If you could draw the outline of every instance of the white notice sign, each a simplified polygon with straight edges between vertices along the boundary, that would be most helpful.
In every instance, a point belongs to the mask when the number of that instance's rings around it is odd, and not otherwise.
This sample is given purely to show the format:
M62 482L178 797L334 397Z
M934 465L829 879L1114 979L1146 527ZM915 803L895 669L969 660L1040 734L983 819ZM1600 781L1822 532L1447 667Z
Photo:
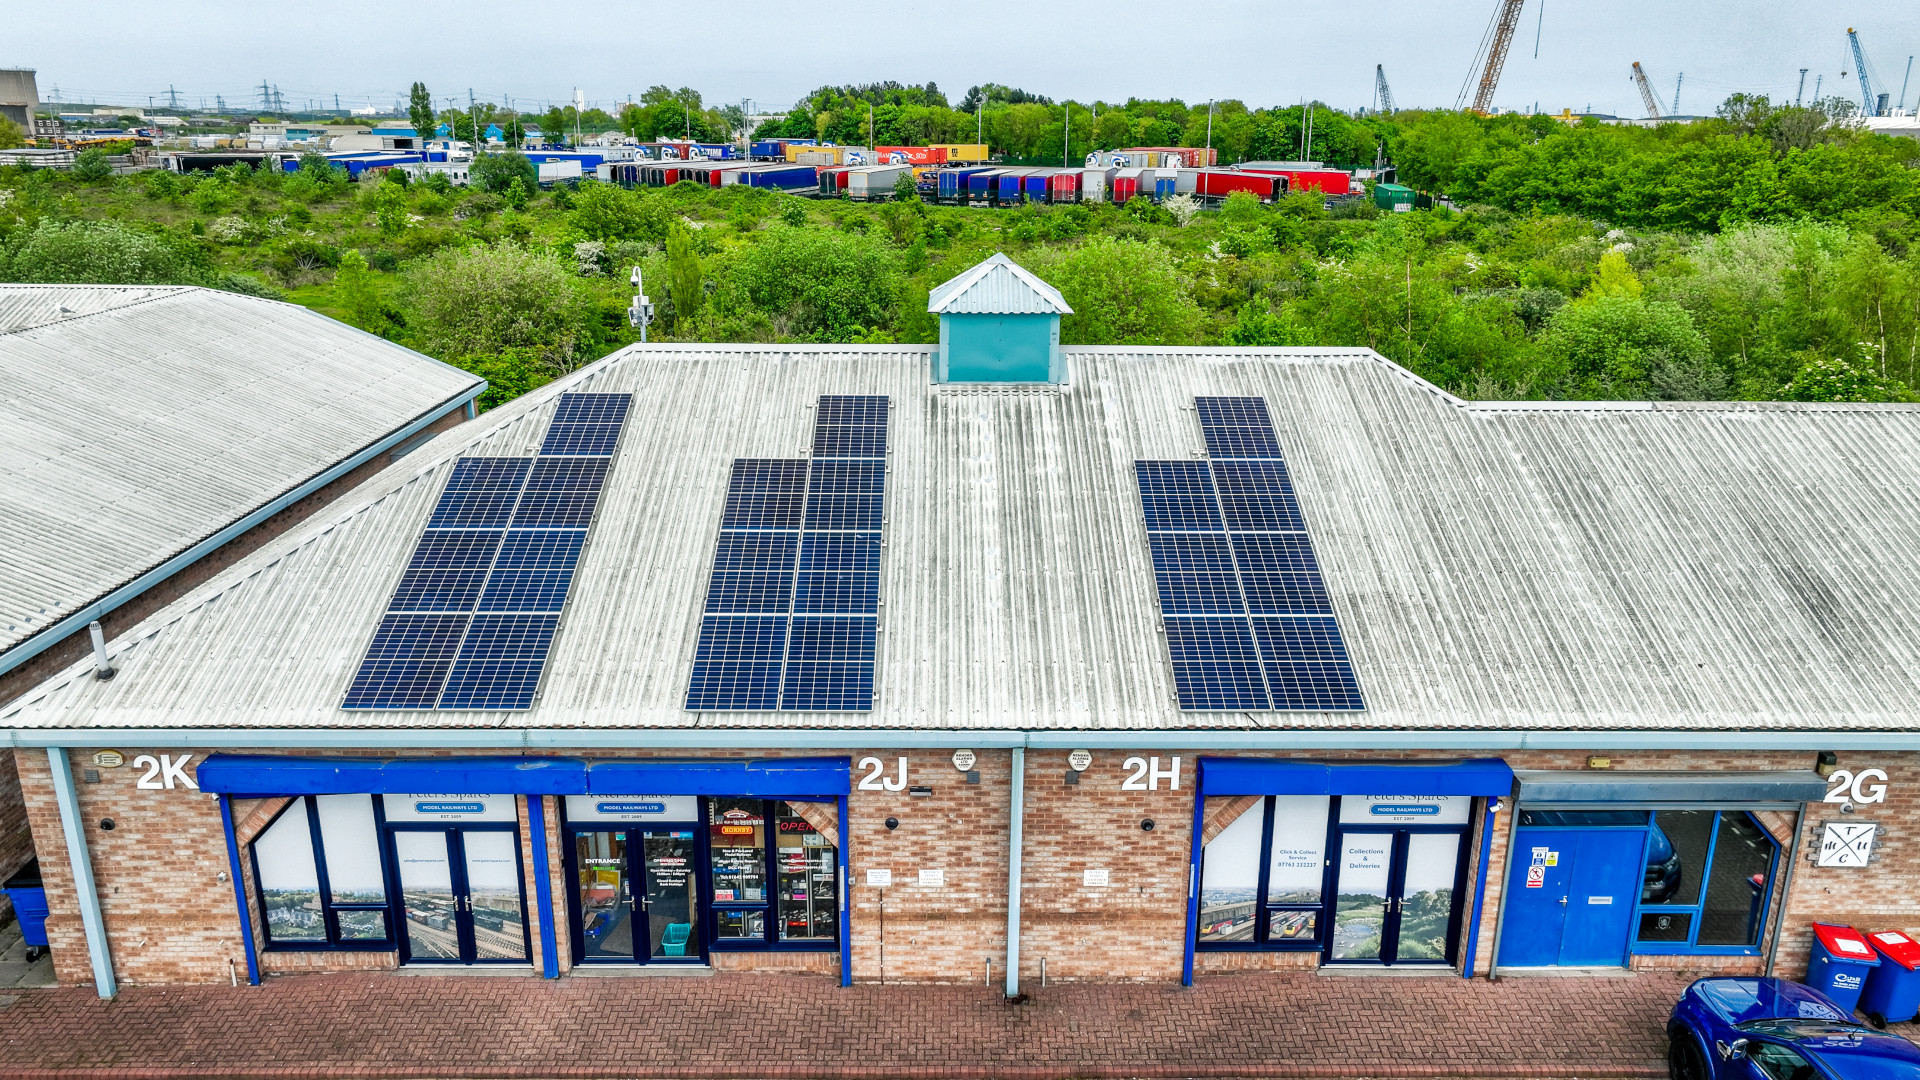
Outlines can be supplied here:
M918 871L918 886L925 888L944 888L944 869L938 868L923 868Z
M1083 873L1083 887L1097 887L1104 888L1110 886L1110 870L1106 867L1096 869L1086 869Z
M866 872L866 884L870 887L888 887L892 885L892 876L891 869L876 869L868 868Z
M1868 865L1877 829L1876 824L1869 822L1829 822L1824 825L1823 837L1816 864L1822 867L1858 868Z

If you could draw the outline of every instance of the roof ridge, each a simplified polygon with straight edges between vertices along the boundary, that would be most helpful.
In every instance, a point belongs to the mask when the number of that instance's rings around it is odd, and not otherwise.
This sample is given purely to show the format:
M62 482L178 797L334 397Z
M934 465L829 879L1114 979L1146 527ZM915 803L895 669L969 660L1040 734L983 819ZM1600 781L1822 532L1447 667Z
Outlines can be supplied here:
M4 283L4 288L79 289L149 289L166 290L153 295L145 296L122 304L87 312L68 312L65 316L47 321L10 328L0 328L0 336L7 336L125 310L166 299L170 299L190 291L224 292L202 286L174 285L107 285L88 283L65 284L57 283Z

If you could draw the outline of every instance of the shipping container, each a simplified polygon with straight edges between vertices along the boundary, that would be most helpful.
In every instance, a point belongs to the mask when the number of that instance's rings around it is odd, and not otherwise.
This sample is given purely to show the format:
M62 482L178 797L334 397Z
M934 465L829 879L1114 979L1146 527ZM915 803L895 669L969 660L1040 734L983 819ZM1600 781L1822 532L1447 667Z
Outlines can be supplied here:
M1392 183L1375 183L1373 190L1375 204L1378 208L1392 212L1408 212L1414 208L1416 194L1413 189Z
M874 148L875 163L894 165L908 164L913 165L937 165L947 162L947 153L945 147L931 146L879 146Z
M789 162L819 165L872 165L872 151L862 147L803 145L794 144L787 147L784 154Z
M759 160L785 160L787 146L816 146L816 139L774 139L752 142L750 149L750 156Z
M950 163L984 163L990 159L989 148L986 144L933 144L933 147L946 151L945 162Z
M902 165L873 165L851 170L848 175L847 194L849 198L858 201L883 201L894 198L894 188L900 177L910 175L909 167Z

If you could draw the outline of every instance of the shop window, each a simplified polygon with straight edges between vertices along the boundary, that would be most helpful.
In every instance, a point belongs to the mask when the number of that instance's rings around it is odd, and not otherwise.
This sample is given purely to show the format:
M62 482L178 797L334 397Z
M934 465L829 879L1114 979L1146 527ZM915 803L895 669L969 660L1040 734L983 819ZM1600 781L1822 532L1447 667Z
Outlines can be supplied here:
M1654 811L1650 834L1635 949L1636 953L1753 952L1760 946L1779 846L1751 814L1743 811Z
M1198 941L1204 945L1318 949L1326 863L1325 857L1330 801L1327 796L1257 796L1203 846ZM1232 801L1220 800L1225 806L1214 809L1231 811Z
M838 845L801 812L800 805L778 800L715 798L709 800L709 864L714 945L721 948L761 948L773 946L829 947L838 940Z
M393 948L375 812L371 795L296 797L251 845L256 880L269 948Z

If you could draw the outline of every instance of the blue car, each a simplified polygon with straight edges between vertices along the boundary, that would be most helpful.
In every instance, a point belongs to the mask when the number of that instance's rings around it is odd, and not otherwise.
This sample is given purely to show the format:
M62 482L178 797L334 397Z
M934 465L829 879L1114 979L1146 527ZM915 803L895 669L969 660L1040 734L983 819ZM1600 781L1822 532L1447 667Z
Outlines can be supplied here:
M1902 1037L1858 1024L1834 1002L1808 986L1778 978L1717 977L1694 981L1675 1005L1668 1028L1670 1076L1675 1080L1913 1080L1920 1075L1920 1047Z

